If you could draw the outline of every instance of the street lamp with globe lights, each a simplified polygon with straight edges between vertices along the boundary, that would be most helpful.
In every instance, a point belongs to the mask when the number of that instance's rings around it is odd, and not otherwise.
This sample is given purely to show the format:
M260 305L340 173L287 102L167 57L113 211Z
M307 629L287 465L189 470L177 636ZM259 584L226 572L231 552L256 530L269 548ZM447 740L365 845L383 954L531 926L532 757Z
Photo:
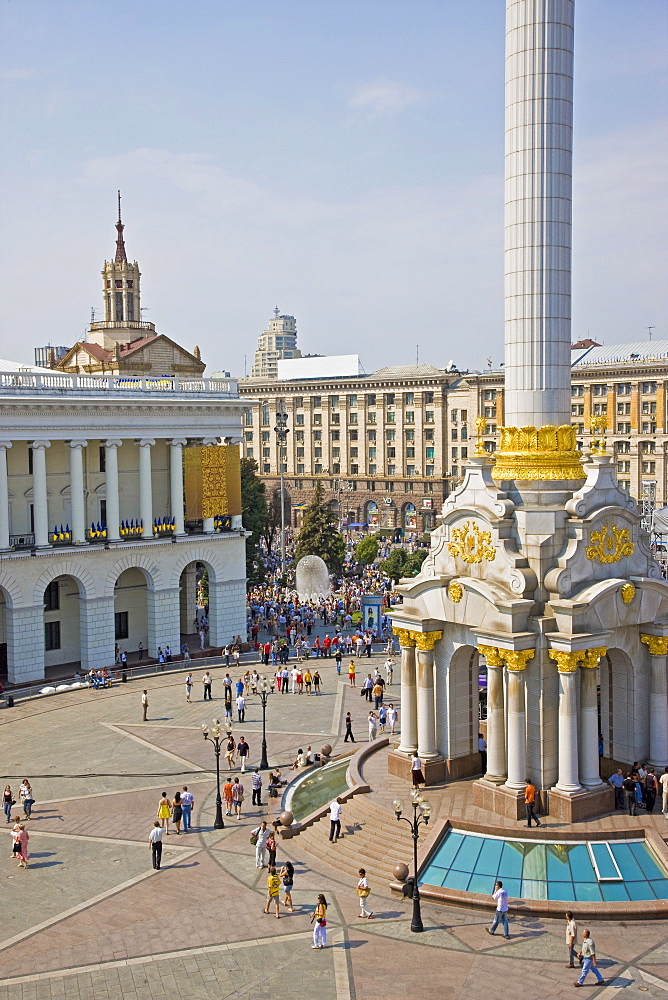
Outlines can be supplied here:
M266 707L269 694L274 692L274 679L269 683L266 676L262 676L258 687L263 713L263 717L262 724L263 728L262 745L262 752L261 756L260 769L268 769L267 745L266 738Z
M417 788L411 791L411 803L413 807L413 818L403 817L402 813L404 808L402 800L395 799L392 804L398 821L403 819L410 826L413 839L414 871L413 897L413 911L411 925L411 932L423 932L423 925L421 915L420 897L418 885L418 862L417 858L419 831L420 824L428 825L431 812L431 806L422 796Z
M214 823L214 829L223 829L225 826L222 813L222 804L220 784L220 757L223 739L228 738L231 732L231 726L229 722L226 722L226 731L224 735L220 719L214 719L211 724L203 723L201 727L204 739L212 743L216 761L216 781L217 785L216 806L216 811Z

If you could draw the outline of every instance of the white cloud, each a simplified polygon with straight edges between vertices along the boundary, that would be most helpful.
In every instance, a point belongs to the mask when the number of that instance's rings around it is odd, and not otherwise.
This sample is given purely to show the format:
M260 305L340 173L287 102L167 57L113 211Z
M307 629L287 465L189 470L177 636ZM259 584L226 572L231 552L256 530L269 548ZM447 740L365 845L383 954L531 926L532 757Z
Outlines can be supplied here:
M421 103L425 100L425 94L418 89L394 81L383 79L379 79L355 89L348 103L351 107L361 109L375 115L388 115L402 110L410 106Z

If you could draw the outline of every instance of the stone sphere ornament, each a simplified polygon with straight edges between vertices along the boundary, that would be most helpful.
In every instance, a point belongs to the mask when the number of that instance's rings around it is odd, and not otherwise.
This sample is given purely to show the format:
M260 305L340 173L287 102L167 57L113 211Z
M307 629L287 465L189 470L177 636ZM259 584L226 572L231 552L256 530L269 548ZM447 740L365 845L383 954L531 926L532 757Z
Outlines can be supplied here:
M330 757L332 753L332 746L326 742L321 748L321 755L324 757Z
M292 811L286 810L280 814L279 819L280 824L285 827L290 827L294 821L294 817Z
M329 573L326 564L322 558L316 555L307 555L300 559L296 567L296 588L299 598L303 602L312 601L316 602L330 594L331 588Z
M408 866L404 863L399 863L393 867L393 874L397 881L402 882L406 881L409 874L409 870Z

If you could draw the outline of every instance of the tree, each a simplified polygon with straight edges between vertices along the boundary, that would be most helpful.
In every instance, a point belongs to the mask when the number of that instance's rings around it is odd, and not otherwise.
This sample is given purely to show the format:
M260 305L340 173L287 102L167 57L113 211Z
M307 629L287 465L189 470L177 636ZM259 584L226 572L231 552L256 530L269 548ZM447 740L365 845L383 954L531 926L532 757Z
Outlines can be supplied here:
M355 550L355 556L358 562L362 562L367 565L371 565L376 559L378 555L378 541L376 537L372 535L362 539L357 544Z
M264 570L259 545L260 539L267 523L268 514L265 485L257 475L257 464L253 459L241 458L241 475L242 521L244 528L251 533L246 539L246 573L249 584L258 582L264 577Z
M419 549L408 555L405 576L416 575L420 572L422 565L428 554L427 549Z
M409 554L405 548L395 548L386 559L381 562L379 568L396 584L400 578L417 575L427 554L427 550L418 550Z
M342 570L345 554L345 542L343 536L335 526L335 515L324 502L322 484L317 481L312 500L304 513L302 527L299 534L295 554L295 562L306 555L312 554L320 556L326 564L330 573L339 575Z
M272 492L269 499L267 507L267 518L262 533L268 553L274 551L275 544L278 546L281 526L281 507L280 488L275 488ZM285 515L285 524L289 526L289 513L286 508ZM286 503L287 495L284 499L284 503Z

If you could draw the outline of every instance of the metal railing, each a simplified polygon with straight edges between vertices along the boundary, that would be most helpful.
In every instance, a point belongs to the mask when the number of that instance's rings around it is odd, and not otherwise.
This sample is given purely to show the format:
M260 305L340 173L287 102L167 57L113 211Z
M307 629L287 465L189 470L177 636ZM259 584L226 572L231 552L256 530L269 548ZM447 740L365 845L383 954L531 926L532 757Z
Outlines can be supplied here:
M78 393L103 392L117 392L121 393L150 392L211 393L238 396L238 384L236 378L220 379L184 379L169 376L152 378L125 376L100 376L59 373L48 374L28 371L26 372L0 373L0 388L3 392L16 393L26 390L52 392L74 391Z

